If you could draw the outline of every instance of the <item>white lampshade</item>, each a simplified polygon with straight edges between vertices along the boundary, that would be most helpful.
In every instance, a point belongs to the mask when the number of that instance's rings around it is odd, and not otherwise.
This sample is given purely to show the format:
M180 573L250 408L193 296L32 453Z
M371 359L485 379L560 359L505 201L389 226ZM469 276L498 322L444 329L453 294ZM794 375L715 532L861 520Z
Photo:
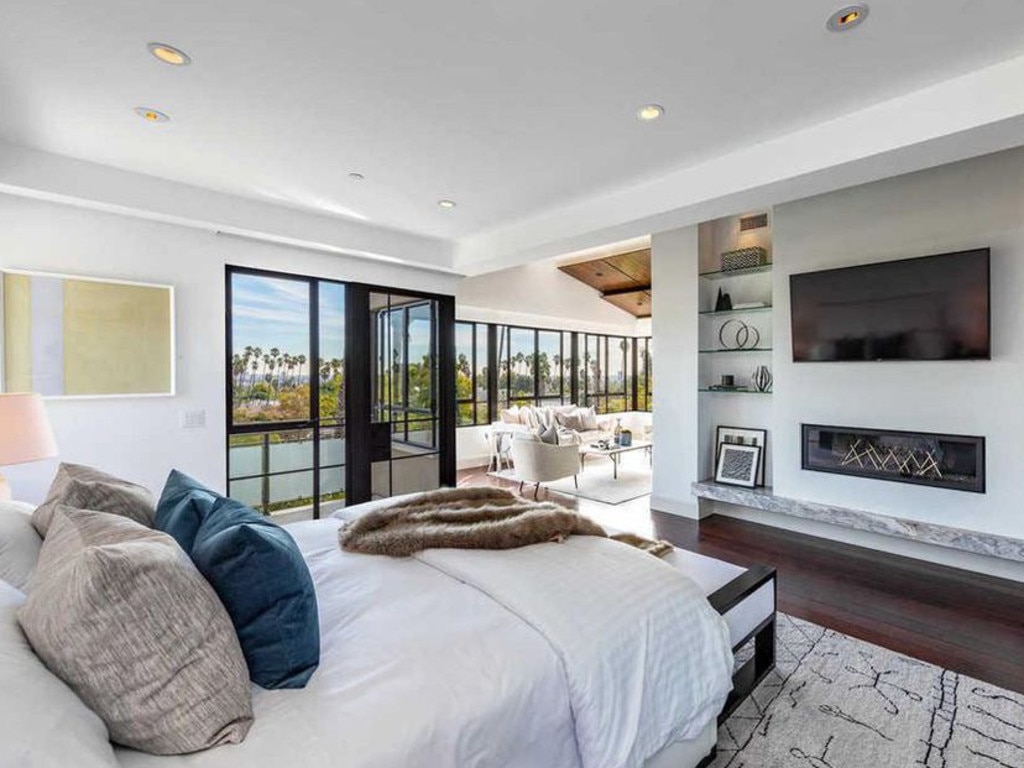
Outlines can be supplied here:
M57 456L57 445L45 409L44 403L40 395L32 393L22 394L0 394L0 466L34 461Z

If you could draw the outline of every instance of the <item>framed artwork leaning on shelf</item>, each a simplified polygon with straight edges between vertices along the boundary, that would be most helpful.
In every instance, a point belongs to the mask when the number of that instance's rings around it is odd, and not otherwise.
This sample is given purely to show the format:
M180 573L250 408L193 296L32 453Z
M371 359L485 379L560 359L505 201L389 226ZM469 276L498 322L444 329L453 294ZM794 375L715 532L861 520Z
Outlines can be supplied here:
M715 481L720 483L741 486L749 488L755 487L758 470L761 460L762 450L760 446L723 443L719 447L716 464Z
M760 487L765 485L765 456L767 444L767 430L763 429L728 426L717 426L715 444L714 448L716 460L715 466L717 475L718 458L723 444L746 446L758 446L761 450L758 460L755 485Z

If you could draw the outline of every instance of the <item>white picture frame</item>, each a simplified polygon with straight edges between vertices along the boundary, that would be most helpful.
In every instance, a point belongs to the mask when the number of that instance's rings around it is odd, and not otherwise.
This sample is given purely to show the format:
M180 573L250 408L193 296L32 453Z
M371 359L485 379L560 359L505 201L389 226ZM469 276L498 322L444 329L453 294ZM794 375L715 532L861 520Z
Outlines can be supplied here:
M716 462L715 481L719 483L750 488L755 488L762 450L761 446L733 444L723 442L719 447L718 456Z

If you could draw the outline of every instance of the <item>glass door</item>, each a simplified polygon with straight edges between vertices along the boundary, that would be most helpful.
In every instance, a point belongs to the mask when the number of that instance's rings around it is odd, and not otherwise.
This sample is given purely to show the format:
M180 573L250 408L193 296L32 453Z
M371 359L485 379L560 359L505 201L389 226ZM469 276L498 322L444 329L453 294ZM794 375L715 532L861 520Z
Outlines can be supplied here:
M227 434L228 494L283 522L327 516L345 504L455 484L455 448L454 297L402 292L300 276L231 267L227 271Z

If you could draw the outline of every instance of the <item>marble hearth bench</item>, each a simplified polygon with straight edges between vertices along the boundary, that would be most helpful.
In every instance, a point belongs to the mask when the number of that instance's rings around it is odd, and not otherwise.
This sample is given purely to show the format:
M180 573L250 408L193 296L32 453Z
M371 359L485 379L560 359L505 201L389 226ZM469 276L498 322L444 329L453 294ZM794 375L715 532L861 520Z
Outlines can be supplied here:
M771 488L745 488L719 484L712 481L701 481L691 484L692 492L698 498L826 523L843 527L901 538L1024 563L1024 540L918 521L913 521L871 512L788 498L774 495Z

